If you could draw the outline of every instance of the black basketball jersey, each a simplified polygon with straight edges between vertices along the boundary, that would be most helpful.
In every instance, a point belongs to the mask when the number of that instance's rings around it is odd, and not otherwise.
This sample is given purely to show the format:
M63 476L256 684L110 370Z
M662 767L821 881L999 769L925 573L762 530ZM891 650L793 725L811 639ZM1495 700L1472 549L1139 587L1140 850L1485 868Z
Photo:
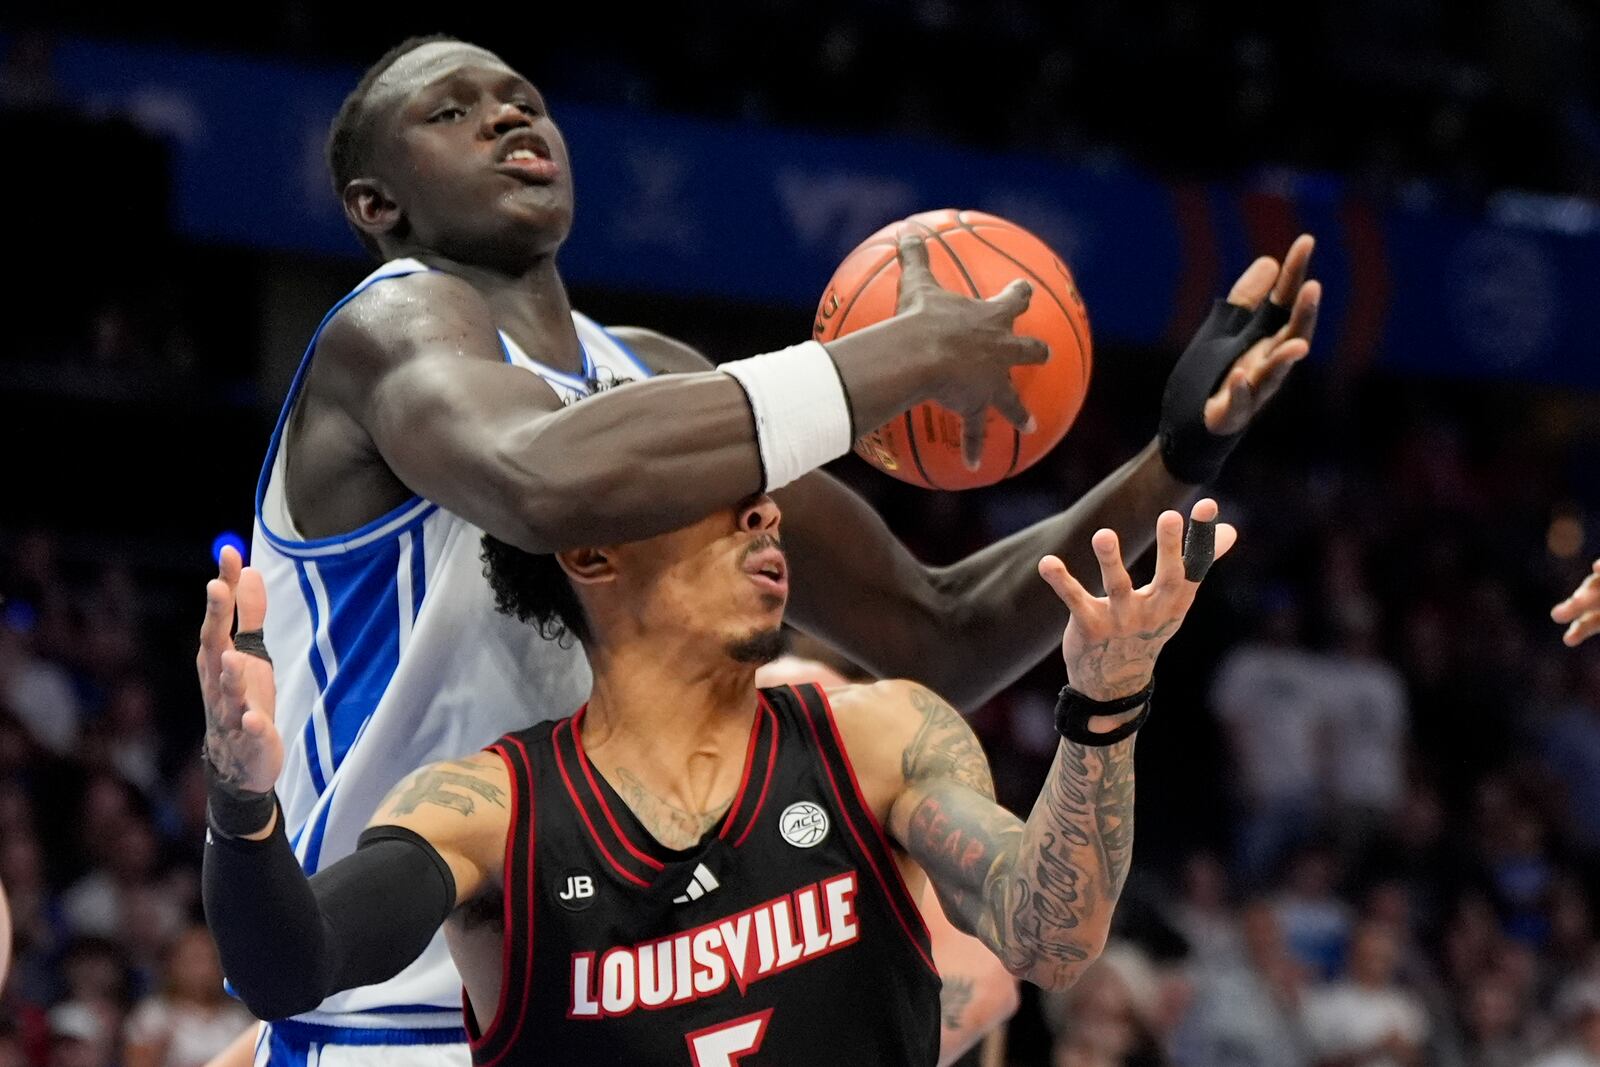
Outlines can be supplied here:
M860 792L825 696L814 686L763 690L739 789L724 819L694 848L673 851L658 844L588 760L578 737L583 713L508 736L492 747L509 766L514 797L506 863L502 994L495 1019L483 1033L468 1006L467 1026L477 1067L515 1064L794 1067L821 1064L934 1065L938 1056L940 983L917 905L900 877L887 838Z

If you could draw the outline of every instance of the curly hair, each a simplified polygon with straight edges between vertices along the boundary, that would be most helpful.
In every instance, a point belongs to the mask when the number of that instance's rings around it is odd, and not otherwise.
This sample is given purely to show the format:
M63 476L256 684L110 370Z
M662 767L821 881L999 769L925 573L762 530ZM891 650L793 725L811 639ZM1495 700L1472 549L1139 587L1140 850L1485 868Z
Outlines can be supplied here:
M581 604L572 585L553 554L529 553L484 533L481 554L485 576L494 595L496 609L506 615L536 626L541 636L569 646L573 638L581 642L590 641L591 632Z
M367 69L356 86L345 98L331 124L325 148L325 156L336 196L342 199L345 187L368 165L370 151L371 117L366 106L374 84L400 57L424 45L444 42L467 43L444 33L409 37L389 50ZM377 243L369 236L357 228L356 235L366 249L375 256L382 255Z

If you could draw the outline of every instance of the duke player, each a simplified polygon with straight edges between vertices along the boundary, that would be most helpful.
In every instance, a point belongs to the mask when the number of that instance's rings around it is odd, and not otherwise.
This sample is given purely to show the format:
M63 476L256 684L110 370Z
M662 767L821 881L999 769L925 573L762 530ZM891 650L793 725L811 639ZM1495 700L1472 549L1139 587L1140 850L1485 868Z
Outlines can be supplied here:
M773 1067L828 1062L931 1067L939 1051L939 981L914 901L924 871L950 916L1021 977L1052 989L1070 985L1100 954L1132 855L1135 735L1148 716L1154 660L1184 619L1208 565L1236 539L1209 499L1197 503L1187 551L1176 511L1159 517L1154 580L1136 591L1109 529L1092 537L1106 597L1094 597L1052 556L1037 569L1072 612L1061 646L1069 677L1055 719L1063 738L1043 793L1025 823L995 803L988 766L971 730L950 705L914 682L757 690L756 667L778 654L788 585L777 504L765 495L655 538L535 556L485 537L489 577L502 610L524 621L575 633L595 668L592 695L577 715L510 733L485 752L425 767L392 791L356 851L309 880L295 860L271 791L283 761L270 667L229 640L236 604L242 644L262 624L267 602L255 573L210 583L199 660L210 750L234 779L211 787L203 895L225 966L252 1009L269 1018L302 1011L340 990L391 977L443 927L464 981L463 1006L475 1064L586 1063L728 1067L748 1054Z
M1161 438L1067 511L952 568L928 569L911 558L859 498L812 469L848 450L853 434L927 397L972 414L991 405L1022 422L1007 370L1043 353L1010 330L1028 295L1022 283L991 301L966 300L936 286L920 245L907 245L900 316L824 348L814 343L725 365L721 374L693 350L647 330L604 330L571 310L554 259L573 217L565 143L535 89L491 53L455 40L407 41L372 67L342 108L330 134L329 161L348 218L383 265L332 310L312 339L283 409L258 486L253 558L276 605L268 635L285 695L283 813L297 857L313 873L347 853L383 795L414 768L577 706L590 681L582 654L496 616L476 558L480 529L530 552L637 539L679 526L762 488L782 490L797 581L793 618L883 676L918 675L969 706L1018 676L1054 644L1054 602L1007 566L1058 550L1075 569L1088 566L1087 532L1108 525L1142 548L1152 516L1205 480L1308 344L1319 290L1305 278L1310 239L1298 241L1284 267L1258 260L1234 288L1234 308L1210 318L1169 381ZM430 1063L463 1037L454 1010L458 980L439 941L396 980L341 995L256 1044L258 1059L295 1060L384 1043ZM589 399L600 383L645 378Z

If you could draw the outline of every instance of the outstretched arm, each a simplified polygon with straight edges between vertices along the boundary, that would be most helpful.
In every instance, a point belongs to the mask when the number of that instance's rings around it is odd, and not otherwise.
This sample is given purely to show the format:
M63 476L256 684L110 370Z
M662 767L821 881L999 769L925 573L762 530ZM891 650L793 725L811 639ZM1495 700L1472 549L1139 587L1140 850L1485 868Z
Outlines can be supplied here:
M273 722L275 694L270 660L238 649L230 633L237 606L240 633L260 630L265 614L265 589L258 573L241 567L236 551L225 549L221 576L209 584L197 664L206 711L206 751L209 764L208 827L203 867L203 895L206 915L226 973L254 1015L267 1020L308 1011L334 992L391 978L419 955L452 909L496 879L507 825L507 776L501 760L489 754L423 768L394 790L354 853L308 879L294 855L270 789L282 763L282 744Z
M832 644L878 676L915 678L965 709L976 707L1046 657L1059 635L1059 602L1033 575L1033 563L1049 553L1060 556L1073 574L1094 575L1098 569L1089 538L1098 529L1114 530L1130 561L1149 548L1156 517L1165 509L1182 507L1197 489L1170 474L1162 442L1153 442L1063 511L946 567L929 567L914 559L859 496L823 474L811 475L775 495L785 512L785 544L795 576L788 616L803 629ZM1308 350L1321 291L1317 282L1306 280L1313 241L1303 236L1291 249L1281 270L1274 260L1261 258L1241 275L1228 297L1231 306L1258 310L1266 299L1288 313L1282 329L1252 343L1242 334L1235 359L1202 411L1208 431L1224 437L1242 432Z
M1012 365L1043 362L1046 346L1011 330L1032 291L1020 280L990 300L973 300L938 287L919 239L901 244L902 271L898 311L894 318L828 344L826 360L763 357L744 369L785 367L773 389L826 377L807 404L766 411L765 436L787 427L772 457L763 455L747 391L729 373L694 373L632 384L565 408L542 379L506 364L489 304L469 283L440 271L407 276L369 288L337 313L321 335L306 398L335 409L321 444L359 458L378 455L390 472L379 489L392 498L398 482L528 552L637 540L679 527L770 485L767 466L796 451L812 466L825 461L794 445L820 438L817 449L849 448L848 424L875 426L923 399L938 398L966 411L985 412L990 404L1020 426L1028 420L1009 378ZM307 529L313 537L346 529L363 515L341 515L331 529Z
M850 698L875 710L883 725L862 745L865 762L882 776L884 743L899 747L899 790L889 805L889 831L925 870L953 923L984 942L1015 975L1052 989L1072 983L1102 950L1131 859L1134 822L1134 736L1104 746L1063 739L1041 795L1025 823L995 803L988 765L970 728L949 704L914 682L881 683ZM1158 560L1153 583L1135 591L1122 563L1115 534L1103 529L1092 538L1107 596L1094 598L1056 559L1047 557L1039 570L1072 611L1063 645L1070 685L1094 700L1112 700L1140 692L1148 684L1158 651L1177 630L1199 586L1183 573L1181 516L1168 511L1157 522ZM1216 529L1218 555L1232 546L1235 532L1227 525ZM1215 519L1215 502L1202 500L1193 513L1201 520ZM1118 723L1096 718L1089 729L1104 734ZM857 721L857 736L868 732L865 709Z

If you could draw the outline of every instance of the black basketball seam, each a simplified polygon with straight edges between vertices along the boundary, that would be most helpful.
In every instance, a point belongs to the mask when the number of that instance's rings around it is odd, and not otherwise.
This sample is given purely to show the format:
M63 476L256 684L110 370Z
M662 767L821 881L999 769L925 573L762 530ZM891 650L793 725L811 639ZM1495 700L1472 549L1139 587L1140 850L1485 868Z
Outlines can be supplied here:
M897 255L891 255L865 279L859 284L855 292L850 296L850 300L839 316L833 339L837 340L842 334L846 320L859 298L877 277L883 273L891 263L897 262ZM886 245L892 248L897 247L893 245Z
M1078 344L1081 373L1086 395L1091 370L1085 364L1085 343L1072 314L1044 280L1026 265L993 243L986 240L977 229L965 220L963 211L957 214L958 225L972 234L978 241L1015 265L1035 281L1061 310ZM1013 471L1020 456L1020 435L1013 426L1015 446L1011 468L1007 471L1008 476Z

